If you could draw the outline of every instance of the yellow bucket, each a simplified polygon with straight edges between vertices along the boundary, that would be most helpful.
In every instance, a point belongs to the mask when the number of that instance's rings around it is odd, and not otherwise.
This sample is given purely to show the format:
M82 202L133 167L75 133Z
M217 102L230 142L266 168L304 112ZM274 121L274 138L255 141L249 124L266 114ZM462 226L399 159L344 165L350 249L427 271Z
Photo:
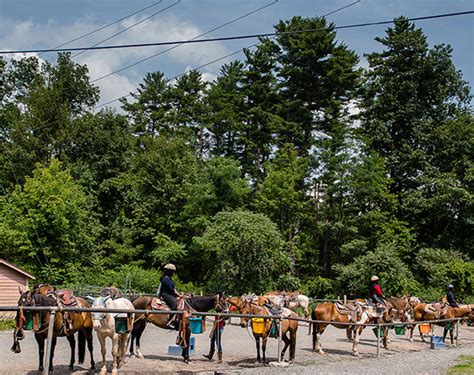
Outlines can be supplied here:
M264 318L252 318L252 331L256 334L263 334L265 329Z
M426 323L422 324L420 324L420 332L423 334L429 334L431 332L431 328L430 324Z

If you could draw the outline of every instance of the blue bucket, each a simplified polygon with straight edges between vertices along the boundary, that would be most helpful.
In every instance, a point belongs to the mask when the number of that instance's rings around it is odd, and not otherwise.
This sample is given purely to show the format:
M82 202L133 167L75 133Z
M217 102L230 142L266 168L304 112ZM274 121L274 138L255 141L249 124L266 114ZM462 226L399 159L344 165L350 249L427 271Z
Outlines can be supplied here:
M190 324L190 328L192 333L195 334L199 334L203 333L203 319L200 317L191 317L189 318Z
M430 341L430 348L433 349L444 349L445 347L445 343L442 336L431 336Z

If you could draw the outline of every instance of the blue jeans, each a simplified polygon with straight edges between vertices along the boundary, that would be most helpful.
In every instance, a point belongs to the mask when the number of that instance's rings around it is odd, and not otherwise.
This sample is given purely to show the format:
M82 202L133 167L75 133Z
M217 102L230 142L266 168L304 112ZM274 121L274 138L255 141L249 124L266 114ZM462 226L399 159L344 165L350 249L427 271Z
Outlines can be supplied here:
M218 353L222 353L222 333L224 329L225 328L220 328L222 329L215 329L212 335L210 345L210 350L211 352L215 351L215 343L217 339L217 335L219 335L218 349Z

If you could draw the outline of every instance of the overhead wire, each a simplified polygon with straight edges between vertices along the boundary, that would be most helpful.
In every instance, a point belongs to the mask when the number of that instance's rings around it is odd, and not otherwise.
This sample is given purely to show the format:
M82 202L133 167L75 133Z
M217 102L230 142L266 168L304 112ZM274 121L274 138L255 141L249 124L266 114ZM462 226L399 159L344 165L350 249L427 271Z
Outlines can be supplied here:
M149 60L166 53L170 51L179 47L187 42L195 41L196 39L213 32L247 17L258 12L275 4L280 0L273 0L273 1L253 10L233 19L222 24L196 36L186 41L182 41L171 47L162 51L156 53L119 69L107 74L97 78L91 81L91 83L97 82L103 79L118 73Z
M90 50L92 50L96 47L105 42L112 39L117 36L133 28L134 27L139 25L155 16L164 12L175 6L181 2L181 0L177 0L177 1L158 11L154 13L129 26L124 29L117 32L103 40L96 43L90 47L84 50L73 55L72 56L72 57L76 57Z
M314 32L329 30L339 30L390 24L394 23L394 20L387 20L383 21L372 22L335 26L322 28L304 29L282 32L263 33L239 35L232 36L201 39L195 39L211 32L209 31L193 38L186 40L180 40L159 42L141 43L114 45L91 47L77 47L71 48L49 49L11 50L6 50L0 51L0 54L22 54L27 53L50 52L80 51L85 50L97 50L118 49L133 48L150 47L170 45L177 45L203 43L234 40L251 39L266 37ZM442 18L474 14L474 10L468 11L431 15L426 16L407 18L406 21L417 21ZM155 56L154 55L142 60L144 61ZM130 65L133 66L141 62ZM99 79L105 78L101 76ZM234 22L236 19L229 22ZM219 28L226 25L221 25ZM127 67L121 70L129 68ZM277 2L278 0L273 1Z
M140 9L121 18L117 20L100 27L80 36L68 41L61 44L55 47L52 49L56 49L91 35L105 29L129 18L135 15L144 11L152 8L163 2L163 0L160 0L146 7ZM48 52L44 52L42 53L46 53Z

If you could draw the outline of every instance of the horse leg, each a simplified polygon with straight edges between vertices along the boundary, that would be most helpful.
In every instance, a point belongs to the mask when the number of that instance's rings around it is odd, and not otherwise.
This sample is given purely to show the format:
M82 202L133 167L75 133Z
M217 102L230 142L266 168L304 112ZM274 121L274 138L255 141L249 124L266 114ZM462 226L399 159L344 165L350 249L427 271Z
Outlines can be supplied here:
M454 327L452 323L451 325L451 329L449 330L450 334L451 344L453 346L455 346L454 339Z
M35 334L35 338L37 342L38 346L39 361L39 365L38 369L41 373L43 371L44 367L43 363L44 357L44 350L45 338L37 334Z
M282 338L285 344L283 349L281 353L281 360L285 359L284 358L285 353L287 349L290 344L291 340L287 337L286 332L285 335L282 335Z
M355 328L351 327L347 327L349 328L346 328L346 336L348 340L348 341L352 341L353 335L353 329Z
M129 335L125 333L126 334L120 334L119 337L119 349L118 364L118 368L120 368L124 366L125 365L126 353L126 346L128 338Z
M190 358L189 353L190 342L190 338L191 334L190 327L186 325L184 329L183 330L183 335L184 347L182 347L182 356L185 363L188 363ZM182 324L185 324L183 320Z
M102 332L97 331L97 337L100 343L101 347L102 361L100 373L101 375L105 375L107 374L106 359L106 347L105 338L106 336L102 334Z
M117 365L118 359L117 361L117 356L118 338L118 334L114 333L112 337L112 356L113 362L112 360L113 366L111 374L114 375L118 375Z
M50 362L49 371L52 372L53 370L53 361L55 348L57 341L57 336L53 334L53 337L51 343L51 351L49 360Z
M93 353L93 334L92 329L85 330L85 336L89 353L90 353L91 363L91 369L95 369L95 363Z
M76 341L73 333L72 335L66 336L67 339L69 343L71 351L70 363L68 368L70 372L71 371L73 370L75 361L75 353Z
M296 344L297 336L297 331L295 328L294 330L290 330L290 354L289 358L290 362L293 362L295 357Z
M143 359L144 357L140 350L140 339L143 333L147 323L146 319L141 319L137 321L136 322L132 330L132 337L131 344L130 353L134 355L138 358ZM135 337L136 343L136 349L137 350L133 351L133 343Z
M313 349L322 355L325 354L321 347L320 340L321 342L321 336L324 332L326 328L326 325L316 323L314 328L313 335Z
M257 361L260 362L261 362L260 349L260 339L259 337L255 337L256 344L257 356Z
M414 324L409 327L410 331L409 341L412 342L413 342L413 336L414 330L416 325Z
M268 339L268 336L264 337L262 337L262 361L265 366L266 364L266 347Z
M382 341L383 343L383 347L386 349L388 349L388 345L389 341L388 336L389 331L388 327L383 327L383 337Z
M359 356L358 348L359 338L361 331L357 326L354 330L353 349L353 355L355 356ZM358 322L359 323L365 323L365 319L364 321Z

